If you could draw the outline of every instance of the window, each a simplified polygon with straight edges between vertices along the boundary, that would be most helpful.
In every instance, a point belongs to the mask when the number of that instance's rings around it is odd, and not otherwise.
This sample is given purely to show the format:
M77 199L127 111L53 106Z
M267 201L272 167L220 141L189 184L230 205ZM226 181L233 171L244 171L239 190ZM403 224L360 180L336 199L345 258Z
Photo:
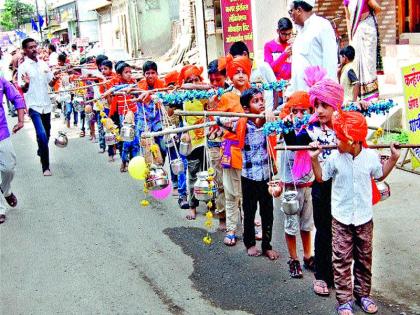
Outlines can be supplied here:
M160 5L159 0L145 0L145 9L148 10L156 9L160 9Z

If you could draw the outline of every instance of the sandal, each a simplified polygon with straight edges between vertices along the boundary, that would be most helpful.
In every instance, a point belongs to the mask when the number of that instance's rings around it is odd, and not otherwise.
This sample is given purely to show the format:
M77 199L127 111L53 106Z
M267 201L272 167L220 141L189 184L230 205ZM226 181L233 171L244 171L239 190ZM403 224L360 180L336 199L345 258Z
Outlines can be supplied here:
M328 287L328 286L325 281L321 280L314 280L313 283L313 289L316 294L322 296L328 296L330 293Z
M17 200L16 196L12 193L9 195L11 196L5 197L5 199L9 205L9 206L15 208L17 204Z
M228 246L234 246L236 245L237 237L235 234L226 234L224 240L224 244Z
M186 215L186 219L191 221L192 220L196 220L196 210L194 209L195 210L190 210L190 213Z
M339 305L337 305L336 310L338 315L353 315L353 310L352 305L353 305L352 301L349 301L349 302Z
M374 314L378 312L378 309L376 303L369 297L363 297L361 298L356 300L356 302L362 309L365 313L370 314ZM376 310L374 311L369 311L369 306L371 306L371 305L375 306Z

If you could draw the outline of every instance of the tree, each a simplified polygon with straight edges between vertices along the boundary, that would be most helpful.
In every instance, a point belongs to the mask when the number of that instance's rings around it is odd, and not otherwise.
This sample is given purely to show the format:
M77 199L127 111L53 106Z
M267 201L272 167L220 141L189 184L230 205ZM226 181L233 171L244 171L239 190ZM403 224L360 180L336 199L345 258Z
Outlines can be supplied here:
M29 21L31 16L34 14L35 10L33 5L24 3L18 0L6 0L4 5L4 9L0 16L0 27L6 31L17 29L21 24Z

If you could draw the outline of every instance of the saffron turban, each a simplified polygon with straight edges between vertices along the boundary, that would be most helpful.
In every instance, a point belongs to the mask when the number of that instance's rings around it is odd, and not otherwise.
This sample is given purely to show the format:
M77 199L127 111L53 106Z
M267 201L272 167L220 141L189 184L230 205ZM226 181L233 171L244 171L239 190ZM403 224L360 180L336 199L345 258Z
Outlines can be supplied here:
M171 84L176 84L178 80L179 74L179 72L175 70L173 70L165 75L164 79L166 87L167 86L169 86Z
M336 136L340 141L349 142L362 142L363 147L367 147L366 139L368 132L368 126L365 118L362 114L358 112L350 111L346 112L340 111L338 115L334 115L332 122L333 122L333 128L336 134Z
M238 56L234 58L231 54L229 54L225 57L219 58L218 61L218 70L221 71L225 68L227 74L230 79L236 74L238 68L241 68L246 75L247 73L248 79L251 75L252 67L252 62L248 57L244 56Z
M316 99L327 104L331 106L336 110L341 108L344 98L344 90L342 86L336 82L326 77L326 70L318 66L308 67L305 71L305 81L310 88L309 90L310 102L312 106L315 106Z
M310 102L309 95L307 92L303 91L297 91L293 93L292 93L288 99L287 103L284 106L280 115L282 119L291 113L291 109L295 107L297 107L307 109L312 108L312 106Z
M184 83L186 79L193 75L200 77L202 81L201 73L202 75L203 71L203 67L199 67L195 65L187 65L182 68L178 77L178 85L180 86Z

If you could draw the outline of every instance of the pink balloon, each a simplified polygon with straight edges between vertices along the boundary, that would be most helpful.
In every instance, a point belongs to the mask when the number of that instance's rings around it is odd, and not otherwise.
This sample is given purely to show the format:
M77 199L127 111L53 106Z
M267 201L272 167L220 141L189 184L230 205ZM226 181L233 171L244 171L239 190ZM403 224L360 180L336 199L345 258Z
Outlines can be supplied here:
M154 198L158 200L163 200L167 198L171 195L172 189L172 184L173 183L169 182L169 185L166 187L160 190L156 190L150 191L150 195Z

